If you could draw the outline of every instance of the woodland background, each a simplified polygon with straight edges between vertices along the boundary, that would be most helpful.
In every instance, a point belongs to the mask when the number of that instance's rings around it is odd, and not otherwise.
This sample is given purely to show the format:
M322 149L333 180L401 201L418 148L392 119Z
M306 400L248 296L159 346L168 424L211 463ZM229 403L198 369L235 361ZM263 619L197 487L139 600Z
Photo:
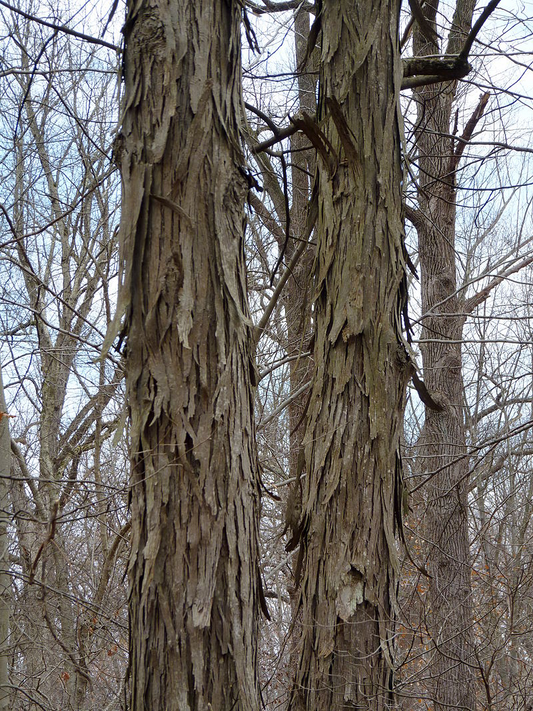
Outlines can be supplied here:
M120 46L124 7L92 3L0 3L0 352L2 429L0 452L0 710L126 709L128 652L127 567L130 543L128 423L123 376L124 361L118 341L101 357L105 336L117 305L121 182L116 163L123 88ZM399 709L476 708L496 711L533 709L533 279L532 166L533 74L533 6L527 2L497 2L469 50L471 70L462 78L428 84L407 81L401 95L403 195L409 290L406 348L431 397L425 404L410 380L401 439L404 483L403 534L397 544L399 579L394 665ZM298 503L302 489L300 455L313 366L314 241L305 234L317 157L306 132L278 133L315 114L321 63L320 35L308 40L317 12L308 2L244 2L243 82L247 124L243 132L250 184L247 202L246 254L248 298L254 322L262 329L257 348L256 431L262 490L260 537L263 586L271 620L262 619L259 651L263 702L266 709L286 709L292 688L302 621L295 613L298 596ZM403 57L457 55L484 7L458 0L467 30L454 35L455 3L415 3L426 19L416 22L412 4L404 3L400 17ZM469 697L462 707L445 700L443 686L464 694L465 679ZM431 587L436 567L448 576L445 587ZM271 146L258 151L258 145L274 136ZM439 405L454 402L443 418ZM284 290L277 289L289 264ZM445 276L433 290L434 276Z

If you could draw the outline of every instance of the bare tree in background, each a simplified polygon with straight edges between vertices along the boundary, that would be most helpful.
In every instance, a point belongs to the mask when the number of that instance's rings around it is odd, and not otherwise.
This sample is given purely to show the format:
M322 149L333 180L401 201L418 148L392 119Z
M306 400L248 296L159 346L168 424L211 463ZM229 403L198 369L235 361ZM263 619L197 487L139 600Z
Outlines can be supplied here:
M427 555L427 565L430 576L429 591L431 602L430 630L435 649L435 664L432 670L435 681L434 697L437 708L475 709L475 687L473 683L473 644L471 572L468 527L466 435L464 426L461 348L463 317L463 305L457 291L455 239L456 197L456 170L465 145L446 136L454 130L450 124L458 82L415 89L417 106L418 210L415 217L418 239L421 280L423 325L421 349L425 382L433 396L437 398L441 409L425 408L425 422L418 453L430 473L436 472L427 486L428 504L425 529L431 550ZM447 55L459 54L470 31L475 1L457 2L446 50ZM438 4L434 2L423 7L427 24L434 32L435 41L431 44L418 24L414 31L414 56L425 56L439 53L436 19ZM478 108L467 131L471 134L483 112L488 94Z
M528 423L523 413L525 401L522 346L514 334L525 316L515 282L528 281L531 252L527 162L502 157L505 151L530 153L529 143L509 140L516 130L508 109L522 100L513 94L514 85L497 86L502 77L489 62L500 42L488 36L481 45L488 58L477 57L476 73L468 76L473 88L453 82L434 87L412 84L416 114L408 108L408 140L414 148L406 154L407 176L416 179L417 209L407 205L407 215L417 231L422 288L421 339L425 382L442 411L426 407L422 428L415 422L421 408L414 408L409 422L413 479L412 552L423 561L431 578L414 569L402 579L403 622L410 630L407 670L401 669L403 709L423 709L434 703L469 708L520 708L528 694L530 674L527 653L517 652L531 632L526 622L530 495L522 469L529 466ZM435 56L446 36L449 57L460 53L471 35L473 4L458 2L454 13L434 3L424 7L425 25L414 24L414 45L418 57ZM520 22L516 17L503 13L494 19L513 37ZM514 221L502 217L511 206L517 217ZM520 41L509 55L520 56ZM512 377L505 375L511 363L515 364ZM404 631L399 630L400 645L404 644ZM495 384L514 382L510 389ZM514 601L506 609L503 599Z
M121 449L110 442L120 417L120 359L95 364L111 312L116 271L116 243L113 237L116 222L117 184L110 158L117 98L116 58L94 48L86 49L47 28L36 32L34 24L4 10L1 21L8 37L1 43L3 114L0 130L2 157L1 212L1 296L2 367L7 404L1 408L11 415L11 461L4 462L2 509L9 539L8 559L3 548L3 575L10 577L10 598L10 635L2 640L2 651L9 651L9 708L80 709L119 708L127 645L125 621L125 587L121 584L128 527Z
M417 208L407 207L407 215L416 229L421 283L421 350L425 385L440 407L426 405L424 423L415 451L418 460L417 471L428 477L423 491L427 505L422 523L426 566L429 576L420 586L427 589L427 604L418 609L425 611L429 644L427 673L431 676L430 693L436 709L453 708L475 709L478 697L479 659L475 644L474 605L469 514L470 471L473 461L469 454L462 352L466 321L503 280L531 263L531 255L521 250L514 255L514 262L508 261L493 269L495 278L484 282L482 288L469 284L475 258L471 252L465 261L465 286L458 281L458 271L463 260L458 249L456 234L458 196L462 175L460 170L465 150L479 128L490 97L484 90L460 127L458 102L460 84L456 81L428 86L412 85L416 114L412 158L417 171ZM444 33L438 2L425 4L413 30L413 48L415 59L438 55L441 50L439 39ZM461 0L456 3L447 34L445 53L448 57L461 56L471 39L475 2ZM489 3L484 13L494 9L496 3ZM482 250L478 241L478 256Z
M9 481L11 469L11 439L9 431L9 417L5 397L2 376L0 368L0 707L1 711L8 711L11 705L11 695L9 690L10 626L12 612L11 577L9 573L10 568L8 527L9 523Z

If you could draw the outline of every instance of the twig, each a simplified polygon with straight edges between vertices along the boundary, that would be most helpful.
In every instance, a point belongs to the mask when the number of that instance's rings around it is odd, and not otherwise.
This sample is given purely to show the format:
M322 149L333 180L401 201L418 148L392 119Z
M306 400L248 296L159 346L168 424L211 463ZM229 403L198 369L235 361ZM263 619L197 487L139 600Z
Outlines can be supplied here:
M308 214L305 232L302 241L293 256L285 271L281 276L272 296L259 323L255 329L255 344L256 346L267 324L285 285L292 273L297 263L307 247L309 238L313 230L318 214L318 207L316 194L313 194L309 204Z
M106 47L119 53L123 51L117 46L104 40L73 30L63 25L58 24L41 19L24 11L12 6L3 0L0 0L0 5L13 12L33 22L72 36L90 43Z
M52 505L50 516L48 535L42 543L32 564L29 575L28 584L32 585L34 580L36 568L39 560L44 550L53 539L55 535L58 509L59 509L59 500L55 500Z

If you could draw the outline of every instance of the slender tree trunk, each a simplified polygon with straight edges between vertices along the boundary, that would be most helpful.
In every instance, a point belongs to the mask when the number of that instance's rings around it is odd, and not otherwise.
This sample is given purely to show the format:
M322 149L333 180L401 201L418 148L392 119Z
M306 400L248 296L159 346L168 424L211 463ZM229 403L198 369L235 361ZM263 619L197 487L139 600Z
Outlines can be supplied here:
M131 482L132 546L130 565L131 709L256 711L260 706L256 664L256 644L259 596L257 537L258 492L252 403L251 326L247 308L243 239L243 208L246 190L238 122L241 111L239 4L212 0L130 0L125 28L125 110L120 148L123 188L121 235L125 274L120 303L126 307L127 355L127 393L131 416L132 478Z
M291 709L333 710L351 708L381 710L394 704L392 661L396 558L394 524L404 386L404 349L400 342L400 312L405 294L402 238L398 99L400 79L398 36L399 2L324 1L322 17L322 72L319 119L331 148L318 161L319 214L317 227L315 372L305 439L307 475L304 486L303 509L302 651Z
M285 293L285 311L287 327L288 355L297 358L290 363L290 383L292 393L311 380L312 362L311 356L302 356L302 351L307 351L312 335L312 282L311 277L314 249L309 245L299 261L287 283ZM305 415L309 392L305 391L297 398L291 402L288 408L290 431L289 474L292 481L285 504L290 545L296 543L299 519L301 514L302 484L299 466L303 452L303 438L305 430ZM306 223L312 182L316 166L314 150L309 150L309 140L300 132L291 137L292 194L291 229L296 236L303 237ZM311 72L313 62L309 59L304 71L298 71L306 63L310 24L309 12L301 8L294 12L295 57L296 61L299 109L314 117L316 113L316 78ZM293 679L297 670L299 643L301 635L299 620L298 591L297 586L291 584L288 591L290 596L292 617L288 678ZM287 246L287 261L291 258L298 247L298 242L290 242ZM293 554L292 574L296 572L299 552Z
M464 417L461 343L464 321L461 297L457 292L455 237L456 203L456 168L464 143L456 149L450 135L453 102L456 96L457 82L415 90L418 112L419 218L417 224L420 266L423 324L421 348L425 383L429 390L442 406L441 413L426 407L424 431L420 443L419 454L429 473L434 473L426 488L427 504L426 525L428 570L431 575L429 589L429 628L435 648L431 673L436 709L475 709L475 689L472 672L473 654L471 570L468 529L468 465ZM446 53L458 54L470 27L475 3L471 0L458 0ZM417 30L414 37L414 52L421 56L440 52L438 46L430 45ZM423 6L427 21L435 28L436 2Z
M314 255L313 250L310 246L300 259L287 283L285 294L285 309L288 345L287 352L289 356L297 356L308 346L311 335L311 268ZM306 223L310 192L310 181L315 169L314 151L309 150L309 141L302 133L296 133L291 138L292 209L290 222L291 232L298 237L303 237ZM290 450L290 477L295 477L297 473L298 461L304 430L302 419L309 393L304 393L291 402L288 409L291 433ZM297 68L302 66L306 57L309 32L309 12L300 8L294 16L295 54ZM300 72L297 77L299 109L314 117L316 110L316 84L312 74ZM309 379L310 361L309 357L303 357L291 362L290 371L291 391L296 391ZM289 239L286 251L287 262L291 259L299 243Z
M9 686L10 630L11 592L11 578L10 573L8 528L9 518L9 494L8 485L11 474L11 440L9 430L7 411L4 393L2 375L0 369L0 412L5 415L0 417L0 711L6 711L11 708Z
M287 354L295 359L290 364L290 383L291 393L296 391L311 379L311 357L301 356L302 350L307 350L312 334L312 297L311 270L315 252L310 245L301 257L288 280L284 294L284 303L287 328ZM309 149L309 140L300 132L291 137L292 208L290 218L291 233L303 239L306 224L310 195L310 177L315 171L314 151ZM305 427L304 417L309 395L306 391L288 405L290 432L289 470L290 478L294 480L289 489L286 514L287 523L297 524L301 505L301 486L299 464ZM300 9L295 12L294 23L296 65L301 68L306 58L309 31L309 12ZM315 81L311 75L299 73L298 78L299 109L314 117L316 112ZM286 257L289 262L299 245L297 241L289 240L286 247ZM291 600L297 592L293 588Z

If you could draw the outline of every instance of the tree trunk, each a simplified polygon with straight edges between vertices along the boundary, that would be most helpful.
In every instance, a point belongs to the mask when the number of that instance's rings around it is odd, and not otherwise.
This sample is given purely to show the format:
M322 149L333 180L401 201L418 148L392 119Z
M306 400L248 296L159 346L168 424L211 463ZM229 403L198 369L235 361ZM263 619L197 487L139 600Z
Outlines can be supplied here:
M4 393L2 375L0 369L0 414L0 431L0 711L6 711L11 707L9 685L9 660L11 655L10 644L10 613L12 600L9 552L8 523L10 523L9 510L9 483L11 475L11 443L5 398Z
M125 28L125 110L120 147L123 188L121 235L125 275L119 303L126 307L127 357L127 393L131 416L131 473L132 547L130 564L131 710L160 709L180 711L213 709L256 711L260 706L256 660L259 584L257 538L258 490L252 398L251 325L247 309L243 237L246 185L238 122L241 110L239 5L215 0L131 0Z
M306 350L310 340L312 315L311 306L310 279L314 250L309 246L300 259L287 283L284 300L287 329L287 355L297 358L290 363L290 378L291 392L298 390L304 383L309 381L310 357L298 357L302 350ZM291 136L291 168L292 186L291 233L303 239L310 196L310 177L315 171L314 153L309 148L309 139L299 132ZM304 431L302 420L309 394L305 392L290 403L288 408L290 428L290 478L297 477L298 460ZM297 68L305 62L309 33L309 13L302 8L294 12L295 54ZM316 114L316 84L312 75L300 72L297 77L299 111L304 111L310 115ZM299 243L289 239L285 251L287 263L293 257Z
M454 151L451 122L453 102L456 94L457 81L416 90L417 112L417 139L419 174L418 199L421 220L416 220L418 233L423 321L421 348L425 385L443 407L441 413L426 407L424 429L418 453L432 477L426 487L427 506L426 525L428 571L431 575L429 587L429 627L435 649L431 674L436 709L475 709L475 690L471 668L473 647L469 542L468 529L468 465L464 419L461 343L464 321L461 297L457 293L455 238L456 203L456 169L460 153ZM471 0L458 0L446 54L458 54L470 27L475 3ZM414 37L415 54L422 56L440 53L438 46L429 45L420 32L416 31ZM435 28L436 2L424 6L427 22Z
M315 250L309 245L301 257L286 285L284 300L287 329L288 355L297 358L290 363L290 385L291 393L296 391L311 380L312 364L311 356L302 356L302 351L307 351L312 335L312 284L311 276ZM289 404L288 410L290 427L289 476L292 481L285 504L285 518L289 528L289 546L296 544L302 497L302 485L299 468L302 454L303 438L305 430L305 415L309 394L308 389ZM309 149L309 139L299 131L291 137L291 165L292 187L291 230L300 238L304 236L311 190L311 181L316 169L315 152ZM307 72L299 70L306 61L310 26L308 10L300 8L294 12L294 31L298 94L298 108L313 117L316 113L316 79L310 71L312 61L309 57ZM288 589L292 613L289 665L286 678L293 680L297 669L299 644L301 636L301 628L299 620L298 589L292 582ZM286 255L289 262L299 244L291 241L287 245ZM297 571L298 550L293 554L292 575Z
M329 146L318 160L319 218L317 223L315 373L305 438L307 476L304 481L303 509L302 652L290 709L333 710L351 708L386 709L394 702L392 661L396 557L394 527L396 487L398 483L399 445L405 380L404 351L400 341L400 312L405 298L400 189L399 93L398 2L322 1L322 71L319 118Z

